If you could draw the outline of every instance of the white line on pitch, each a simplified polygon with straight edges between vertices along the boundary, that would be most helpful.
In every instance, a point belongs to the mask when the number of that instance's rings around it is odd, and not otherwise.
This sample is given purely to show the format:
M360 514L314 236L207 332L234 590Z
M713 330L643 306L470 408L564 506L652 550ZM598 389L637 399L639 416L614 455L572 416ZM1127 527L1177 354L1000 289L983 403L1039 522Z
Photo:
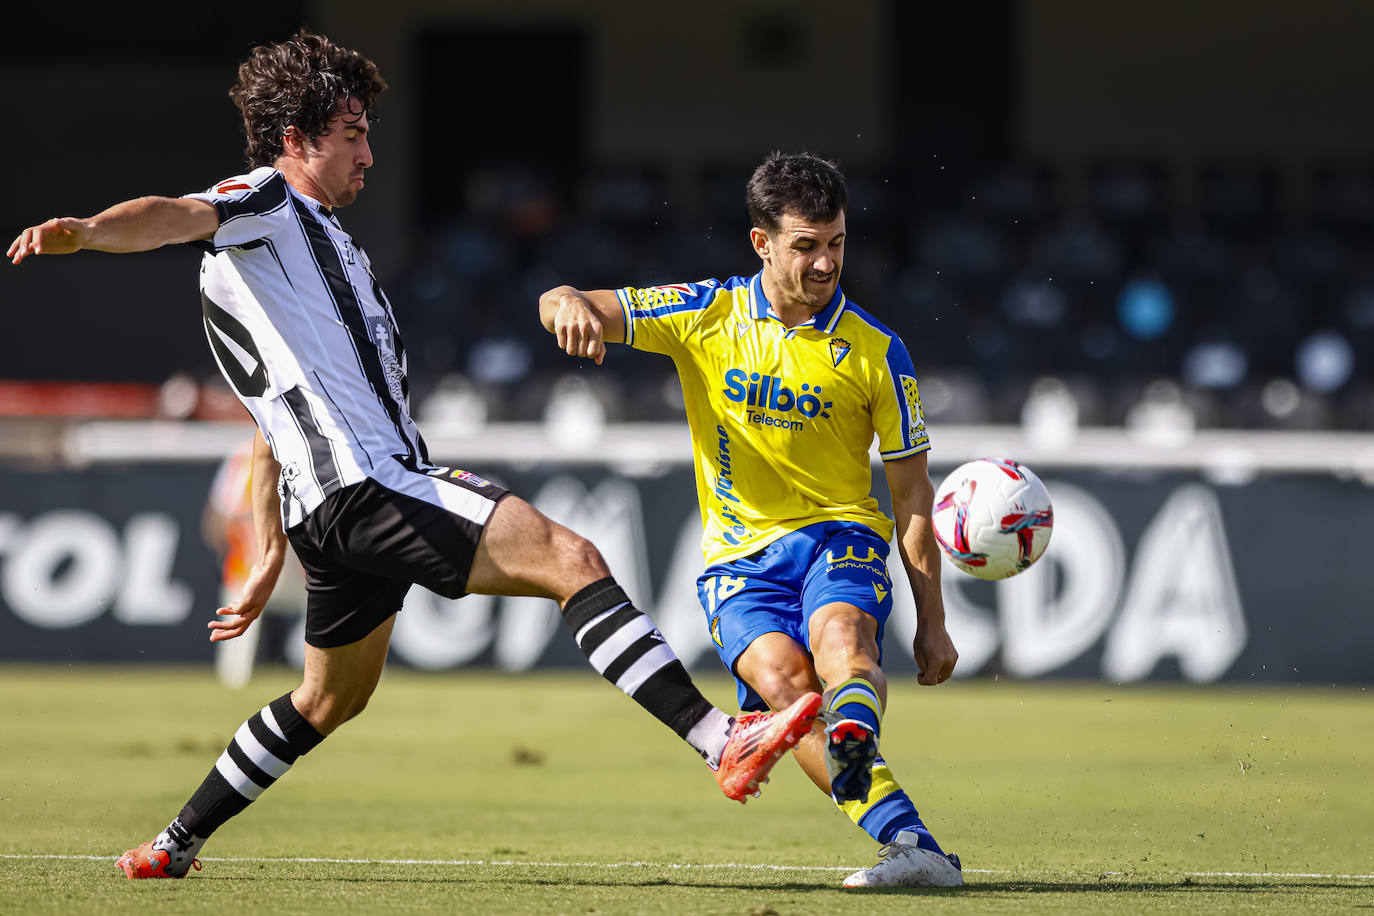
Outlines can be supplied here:
M255 856L251 857L202 857L203 862L268 862L318 864L410 865L563 868L659 868L679 870L732 869L776 871L851 871L855 866L828 866L780 865L753 863L667 863L643 861L603 862L567 862L465 859L401 859ZM1188 877L1305 878L1321 879L1374 880L1374 874L1287 873L1268 872L1183 872ZM0 854L0 859L29 860L114 861L118 856L59 854ZM1013 875L1021 873L1007 869L984 869L964 868L966 874ZM1113 877L1128 877L1124 872L1107 872Z

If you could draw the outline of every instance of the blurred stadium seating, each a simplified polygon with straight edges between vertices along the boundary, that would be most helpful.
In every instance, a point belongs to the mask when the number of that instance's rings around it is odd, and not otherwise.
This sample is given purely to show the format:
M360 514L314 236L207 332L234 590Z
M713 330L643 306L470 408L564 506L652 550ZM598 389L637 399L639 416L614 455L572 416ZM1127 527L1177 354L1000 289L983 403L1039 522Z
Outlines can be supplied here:
M1372 165L1319 163L1305 170L1281 170L1253 162L1170 164L1156 161L1102 159L1073 166L1011 160L968 171L956 188L905 213L900 210L902 164L851 171L850 243L842 283L848 295L904 337L918 365L928 418L941 424L1015 423L1043 408L1043 392L1052 389L1081 426L1121 427L1156 407L1163 390L1192 429L1365 430L1374 417L1374 170ZM483 169L468 176L461 214L436 229L388 288L406 330L418 416L480 418L479 422L540 421L570 372L591 382L579 390L607 422L674 419L682 409L670 363L657 357L618 348L606 367L581 366L557 350L535 320L534 302L541 291L561 281L588 288L675 282L755 272L743 196L749 163L704 162L682 182L657 163L617 161L590 166L569 191L527 164ZM54 385L31 379L4 387L0 413L10 418L51 417L245 419L204 353L202 368L126 397L128 386Z
M843 284L848 294L905 338L928 390L927 413L942 423L1018 422L1036 385L1049 378L1068 394L1081 424L1119 426L1166 387L1198 428L1362 429L1374 415L1374 276L1365 264L1374 233L1374 167L1319 165L1297 177L1262 164L1209 162L1185 169L1159 162L1102 159L1074 170L1011 160L977 171L950 198L958 203L900 213L890 184L902 168L856 170L851 176L850 239ZM453 223L411 268L395 297L406 314L408 338L426 342L417 354L421 392L464 388L480 393L491 420L537 419L555 381L574 369L531 318L536 294L557 281L588 287L656 284L755 271L742 198L749 165L713 163L699 169L689 187L676 186L652 163L610 163L590 170L567 200L548 201L532 224L525 189L550 185L529 174L489 174L470 187L471 217ZM656 420L678 412L667 362L622 350L597 376L596 392L611 419Z

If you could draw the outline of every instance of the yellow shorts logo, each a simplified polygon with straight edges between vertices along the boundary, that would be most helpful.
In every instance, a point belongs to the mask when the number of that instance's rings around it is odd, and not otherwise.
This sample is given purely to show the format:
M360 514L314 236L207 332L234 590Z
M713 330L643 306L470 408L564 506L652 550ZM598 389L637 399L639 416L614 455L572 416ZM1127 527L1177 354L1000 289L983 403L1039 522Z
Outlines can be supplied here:
M872 546L868 547L868 556L861 558L857 556L853 545L848 545L843 556L836 558L833 551L827 550L827 562L832 565L846 561L850 561L862 564L863 563L878 561L882 559L877 549Z

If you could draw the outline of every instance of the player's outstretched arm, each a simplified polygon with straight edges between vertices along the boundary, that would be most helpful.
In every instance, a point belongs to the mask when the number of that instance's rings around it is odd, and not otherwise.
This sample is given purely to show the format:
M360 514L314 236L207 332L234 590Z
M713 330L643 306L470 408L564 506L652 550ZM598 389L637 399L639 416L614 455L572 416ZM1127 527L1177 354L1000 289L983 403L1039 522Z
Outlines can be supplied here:
M210 641L221 641L240 636L260 616L273 591L285 560L288 542L280 522L280 498L276 487L281 469L259 431L254 438L251 480L251 496L256 547L256 557L238 601L217 611L219 618L209 622Z
M545 292L539 299L540 320L546 330L555 335L559 348L571 355L593 359L599 366L606 355L605 342L624 342L624 317L615 292L608 290L582 291L569 286L560 286Z
M15 265L31 255L48 254L68 254L84 249L120 253L151 250L166 245L211 238L219 227L218 213L213 205L202 200L186 198L144 197L119 203L92 217L81 219L71 217L55 218L23 230L8 248L7 255Z
M945 627L945 617L940 580L940 556L934 537L931 519L934 489L929 477L927 453L922 452L916 455L885 462L884 467L892 499L899 552L910 583L917 608L917 631L913 646L913 653L919 671L918 682L923 685L937 685L952 676L958 655Z

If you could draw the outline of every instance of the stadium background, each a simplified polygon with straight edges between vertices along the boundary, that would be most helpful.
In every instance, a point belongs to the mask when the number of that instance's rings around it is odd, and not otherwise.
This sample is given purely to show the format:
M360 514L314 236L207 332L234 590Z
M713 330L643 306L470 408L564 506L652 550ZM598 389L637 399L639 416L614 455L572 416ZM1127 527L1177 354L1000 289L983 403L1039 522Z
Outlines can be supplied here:
M677 394L667 362L618 350L602 369L574 363L554 350L533 317L536 294L557 281L586 287L667 282L753 271L741 191L751 165L769 148L809 149L838 160L851 177L850 246L843 287L906 338L920 372L937 476L968 456L999 453L1029 461L1049 483L1061 515L1046 563L995 589L946 575L964 675L1362 683L1374 679L1374 625L1358 574L1374 527L1374 277L1374 125L1365 116L1374 8L1338 2L1114 5L1067 2L697 2L688 16L649 4L590 0L580 3L283 3L242 18L220 8L160 2L81 10L25 9L0 36L0 72L11 93L0 216L12 232L54 214L88 214L127 196L194 191L242 169L238 125L225 93L245 49L306 24L370 55L388 77L367 191L344 219L371 256L411 344L417 411L436 458L505 481L595 539L684 656L714 666L691 589L694 517ZM0 354L0 659L45 661L209 660L202 623L218 598L217 561L199 529L216 462L250 433L215 373L194 304L195 253L172 249L136 256L39 259L0 273L6 329ZM401 621L396 660L425 668L488 664L514 669L578 660L546 602L470 599L454 606L417 591ZM279 655L292 641L284 631L265 648ZM899 625L888 658L905 657Z

